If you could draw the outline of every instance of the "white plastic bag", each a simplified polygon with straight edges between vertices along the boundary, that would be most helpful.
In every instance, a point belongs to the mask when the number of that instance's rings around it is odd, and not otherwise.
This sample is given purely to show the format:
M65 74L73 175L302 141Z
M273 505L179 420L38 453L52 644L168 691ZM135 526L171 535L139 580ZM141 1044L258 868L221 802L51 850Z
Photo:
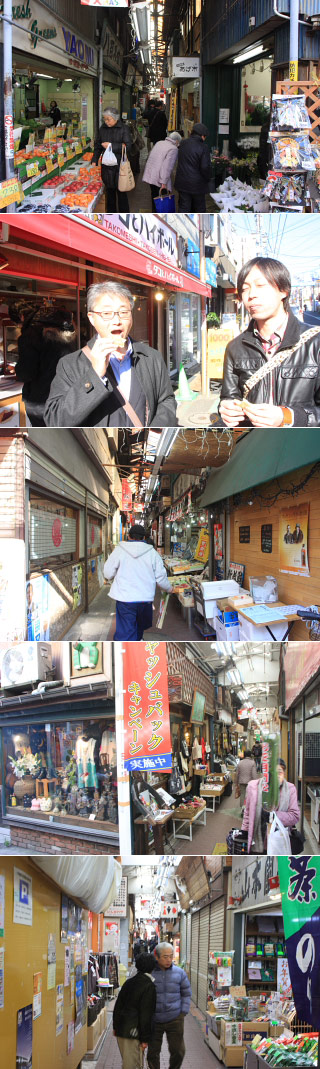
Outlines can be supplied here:
M111 143L109 143L103 154L102 159L102 164L109 166L115 166L119 163L113 151Z
M274 856L282 855L291 856L291 846L290 842L289 829L284 826L278 816L275 814L272 822L267 844L267 855Z

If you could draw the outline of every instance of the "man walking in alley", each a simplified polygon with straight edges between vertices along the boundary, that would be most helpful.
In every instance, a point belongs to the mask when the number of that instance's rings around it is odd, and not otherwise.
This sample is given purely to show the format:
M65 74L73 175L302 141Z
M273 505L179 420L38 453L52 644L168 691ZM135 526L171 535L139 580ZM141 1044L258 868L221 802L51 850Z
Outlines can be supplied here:
M162 428L176 426L176 404L168 372L162 354L144 342L133 341L131 337L133 319L134 297L126 287L118 282L109 281L92 285L88 290L87 299L88 317L95 331L94 337L81 349L67 355L59 360L44 413L44 419L47 426L62 427L105 426L116 427L139 427L150 426Z
M175 189L179 191L179 212L186 212L193 211L198 212L206 212L206 196L211 175L211 164L209 147L205 144L209 131L203 123L196 123L192 129L190 137L182 140L179 146L177 170L175 180Z
M169 1069L180 1069L185 1055L184 1030L184 1018L189 1012L191 997L191 986L184 970L173 964L173 949L171 944L162 941L155 948L156 967L153 974L156 989L157 1001L153 1030L148 1049L148 1063L149 1069L160 1069L160 1058L163 1036L166 1034L170 1055Z
M243 758L238 763L235 775L235 782L236 796L240 798L240 808L244 809L245 798L247 786L250 781L257 778L257 772L255 760L253 759L251 751L245 749Z
M146 540L146 533L143 526L135 524L129 529L129 541L120 542L105 563L104 568L104 574L105 580L113 580L109 595L116 600L116 630L114 636L114 641L142 641L144 631L152 627L152 616L153 602L157 584L164 590L170 593L172 589L161 556Z

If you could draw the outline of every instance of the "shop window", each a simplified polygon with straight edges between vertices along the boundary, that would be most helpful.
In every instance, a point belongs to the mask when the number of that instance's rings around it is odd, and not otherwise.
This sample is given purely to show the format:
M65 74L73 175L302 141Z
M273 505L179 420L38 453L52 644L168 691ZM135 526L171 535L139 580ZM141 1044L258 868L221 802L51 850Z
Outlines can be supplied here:
M102 552L102 519L92 515L88 516L87 534L88 556L94 556Z
M253 61L242 68L241 75L241 97L240 132L259 132L263 124L267 121L270 111L271 79L271 58L261 59L257 56Z
M58 558L61 564L74 560L77 554L78 510L70 508L63 504L31 494L30 501L29 539L30 545L30 562L31 566L44 563L47 565Z
M5 772L5 807L7 814L19 816L23 815L46 822L75 826L89 823L92 829L105 829L107 825L118 825L116 745L115 728L113 724L107 727L105 718L64 722L49 722L25 727L18 724L3 731L3 765Z

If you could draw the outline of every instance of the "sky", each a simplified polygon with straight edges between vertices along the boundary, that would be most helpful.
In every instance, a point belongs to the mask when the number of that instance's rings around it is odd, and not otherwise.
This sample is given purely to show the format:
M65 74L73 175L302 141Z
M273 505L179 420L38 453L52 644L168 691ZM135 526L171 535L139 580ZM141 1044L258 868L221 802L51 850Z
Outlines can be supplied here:
M268 246L266 254L282 260L291 272L293 282L303 277L307 282L309 278L310 272L320 277L320 214L302 214L286 212L286 213L260 214L260 226L261 234L266 234L268 238ZM257 216L253 214L234 213L232 221L235 230L243 236L247 233L257 233Z

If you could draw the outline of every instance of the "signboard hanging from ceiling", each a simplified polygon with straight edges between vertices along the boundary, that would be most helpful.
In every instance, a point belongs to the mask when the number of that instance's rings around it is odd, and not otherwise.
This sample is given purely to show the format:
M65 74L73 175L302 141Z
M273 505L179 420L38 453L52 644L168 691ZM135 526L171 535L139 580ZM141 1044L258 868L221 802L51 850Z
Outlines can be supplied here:
M86 6L98 7L109 8L127 8L129 0L80 0L81 5Z

